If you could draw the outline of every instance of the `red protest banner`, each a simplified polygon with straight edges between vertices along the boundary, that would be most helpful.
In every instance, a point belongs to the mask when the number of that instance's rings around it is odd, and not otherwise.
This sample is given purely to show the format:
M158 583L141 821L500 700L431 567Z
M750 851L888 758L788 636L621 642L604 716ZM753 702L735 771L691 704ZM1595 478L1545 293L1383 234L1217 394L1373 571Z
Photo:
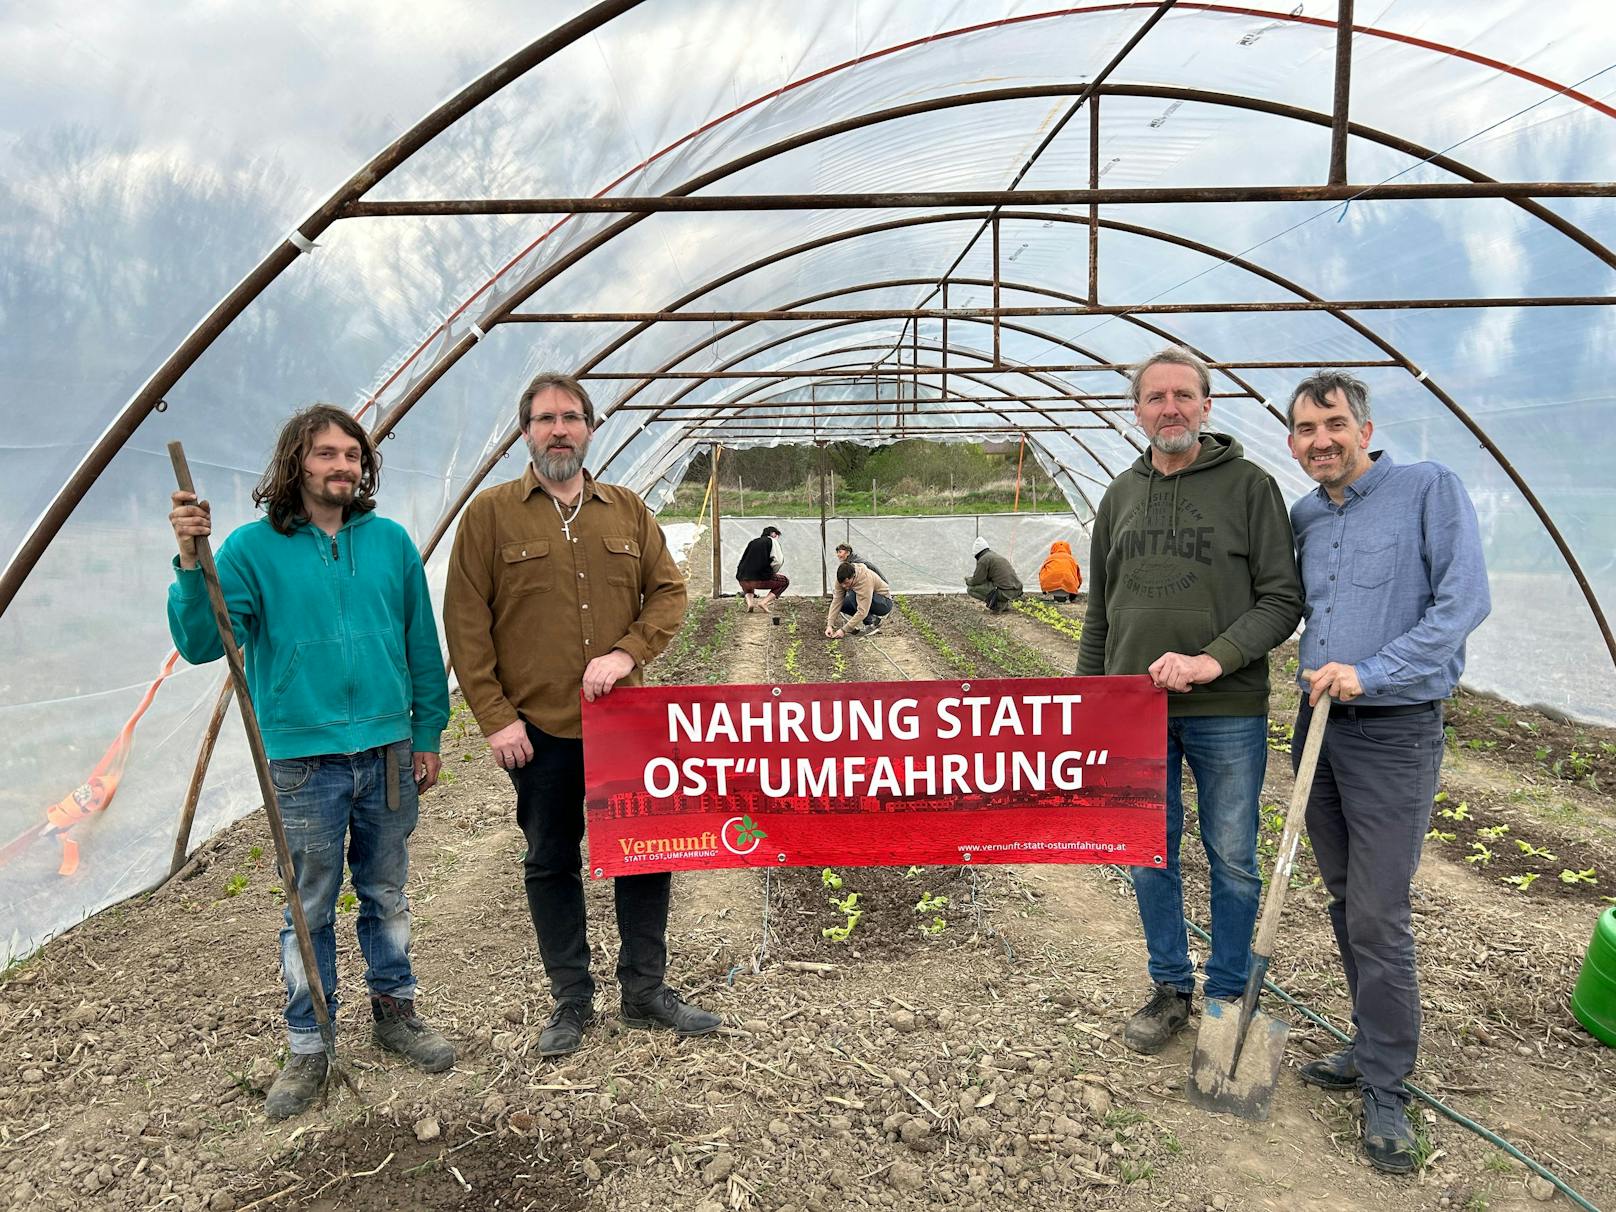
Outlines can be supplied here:
M1162 866L1165 844L1165 695L1143 677L799 685L624 688L582 707L590 870L596 878L656 871L737 867L1064 862Z

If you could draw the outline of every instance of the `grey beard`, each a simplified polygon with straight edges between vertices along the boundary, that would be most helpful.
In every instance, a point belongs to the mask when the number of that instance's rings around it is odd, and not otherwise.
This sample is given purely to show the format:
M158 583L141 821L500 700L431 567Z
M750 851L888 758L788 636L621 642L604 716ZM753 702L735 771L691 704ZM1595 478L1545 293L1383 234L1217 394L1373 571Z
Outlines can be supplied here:
M557 482L566 482L579 474L583 467L585 450L575 450L568 452L552 452L547 448L543 450L536 449L530 444L530 453L535 467L539 474L550 480Z
M1175 455L1187 452L1199 439L1199 432L1186 430L1183 434L1177 437L1166 437L1160 434L1153 436L1150 440L1152 447L1163 454Z

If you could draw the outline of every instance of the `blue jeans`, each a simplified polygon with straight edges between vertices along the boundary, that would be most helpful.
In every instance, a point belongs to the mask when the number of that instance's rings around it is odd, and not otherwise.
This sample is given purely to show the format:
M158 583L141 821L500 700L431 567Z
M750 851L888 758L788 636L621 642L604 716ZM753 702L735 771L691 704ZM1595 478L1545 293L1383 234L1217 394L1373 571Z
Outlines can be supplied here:
M893 601L884 595L877 593L872 593L867 618L872 619L884 617L893 610ZM858 608L856 591L844 590L840 612L850 617L856 615Z
M1265 716L1215 717L1168 718L1167 773L1167 860L1164 868L1134 868L1134 884L1149 957L1149 974L1153 982L1172 985L1185 992L1194 991L1194 969L1189 958L1179 857L1183 830L1182 765L1186 760L1196 780L1199 827L1210 868L1211 954L1205 966L1205 995L1228 999L1242 995L1247 978L1252 935L1263 889L1256 862L1258 803L1267 763L1267 721Z
M408 739L358 753L275 760L270 765L300 895L332 1021L338 1012L334 913L347 859L358 904L356 937L367 963L365 979L372 994L413 999L416 985L409 958L410 912L404 888L408 870L407 843L419 816L411 744ZM292 1053L322 1052L310 990L288 907L278 939L288 1001L285 1013ZM388 809L385 778L387 749L396 751L399 769L398 808Z

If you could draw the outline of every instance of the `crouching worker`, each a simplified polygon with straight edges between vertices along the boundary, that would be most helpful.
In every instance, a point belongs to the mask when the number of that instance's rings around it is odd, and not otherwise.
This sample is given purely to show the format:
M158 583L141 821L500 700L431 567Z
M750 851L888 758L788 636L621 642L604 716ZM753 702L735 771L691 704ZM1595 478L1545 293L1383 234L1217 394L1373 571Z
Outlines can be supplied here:
M736 578L744 596L748 612L759 610L769 613L773 604L784 592L791 582L782 573L783 553L779 539L781 532L777 527L769 526L764 528L761 535L748 543L737 565Z
M416 980L411 969L407 842L417 822L418 796L438 781L440 734L449 717L448 691L429 592L419 553L402 526L373 512L381 462L364 429L342 409L319 404L292 416L280 433L272 461L252 496L268 515L234 530L218 550L217 568L237 641L244 649L248 683L284 822L298 889L333 1023L338 1013L334 916L346 858L358 900L357 937L367 965L374 1042L427 1072L446 1071L455 1061L454 1047L415 1013ZM290 1056L269 1092L265 1110L272 1119L305 1111L322 1087L328 1068L289 908L280 935ZM209 505L176 491L170 518L180 551L167 605L174 646L193 665L224 656L196 551L196 537L211 534Z
M827 616L825 635L829 638L842 638L850 633L867 634L876 630L893 608L890 586L864 564L843 562L837 569L837 589Z
M966 587L971 596L983 601L990 613L1005 613L1011 609L1010 603L1024 595L1023 585L1008 560L990 548L986 540L979 536L973 541L972 550L976 563L972 576L966 579Z
M1051 546L1050 553L1040 568L1039 581L1041 592L1054 596L1056 600L1065 600L1076 595L1082 584L1081 569L1072 555L1069 543L1062 541L1054 541Z

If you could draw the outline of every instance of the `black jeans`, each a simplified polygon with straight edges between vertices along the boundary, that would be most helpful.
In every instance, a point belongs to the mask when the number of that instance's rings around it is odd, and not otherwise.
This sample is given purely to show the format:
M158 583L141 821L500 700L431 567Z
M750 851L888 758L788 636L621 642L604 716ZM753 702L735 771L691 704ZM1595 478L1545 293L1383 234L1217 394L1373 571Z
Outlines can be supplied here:
M1411 926L1410 884L1417 869L1437 787L1444 739L1441 703L1432 703L1429 712L1385 717L1356 717L1349 707L1335 706L1326 732L1306 814L1308 833L1330 900L1328 910L1352 996L1355 1031L1354 1053L1361 1084L1398 1098L1417 1057L1421 1018L1414 939ZM1312 714L1304 696L1295 726L1295 737L1303 738ZM1293 745L1293 770L1300 761L1301 744Z
M585 832L582 740L552 736L527 723L526 730L535 755L525 766L508 772L517 791L517 820L528 844L524 864L525 889L543 962L555 1000L592 1001L593 991L582 875L581 843ZM625 1000L645 1001L662 986L666 967L665 939L671 884L671 872L616 877L614 885L616 915L621 944L616 974Z

